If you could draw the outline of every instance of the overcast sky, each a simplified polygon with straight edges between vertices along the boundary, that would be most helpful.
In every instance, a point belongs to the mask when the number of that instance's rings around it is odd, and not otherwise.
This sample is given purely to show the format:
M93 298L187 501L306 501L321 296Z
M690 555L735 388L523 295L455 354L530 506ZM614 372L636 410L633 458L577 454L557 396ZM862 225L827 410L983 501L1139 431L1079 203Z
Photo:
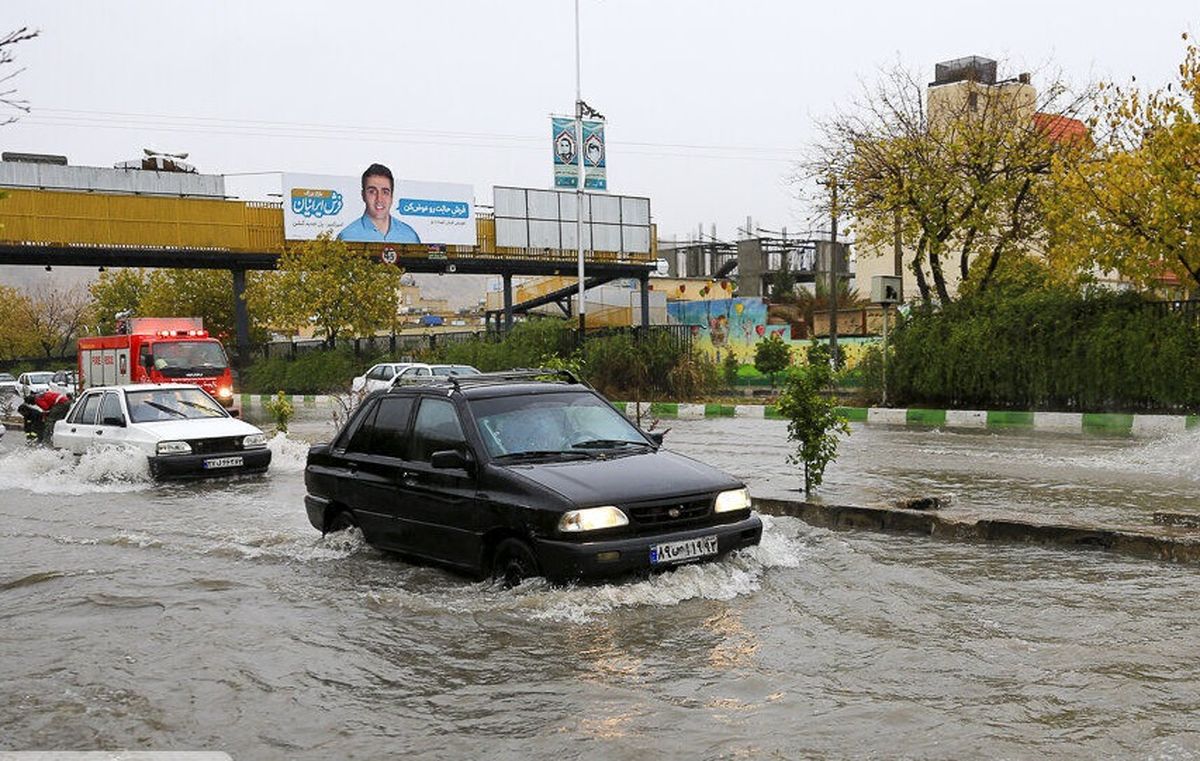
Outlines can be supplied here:
M14 83L33 111L0 131L3 150L67 154L72 164L103 166L140 156L143 147L183 153L204 173L302 172L355 175L372 160L387 163L400 178L472 183L478 203L490 204L493 184L544 187L551 183L550 113L571 113L576 90L573 0L336 3L332 2L5 0L6 28L29 25L42 35L13 51L24 71ZM1159 85L1172 79L1183 54L1180 32L1200 32L1198 0L1138 2L802 2L662 0L581 0L583 98L608 118L609 191L650 197L661 238L685 237L716 222L719 239L732 240L748 215L763 229L808 229L810 218L787 179L799 153L813 137L812 121L846 102L882 67L899 61L931 80L934 62L974 53L1000 59L1002 76L1054 68L1074 82L1135 76L1139 84ZM276 175L229 181L230 188L251 196L279 189Z

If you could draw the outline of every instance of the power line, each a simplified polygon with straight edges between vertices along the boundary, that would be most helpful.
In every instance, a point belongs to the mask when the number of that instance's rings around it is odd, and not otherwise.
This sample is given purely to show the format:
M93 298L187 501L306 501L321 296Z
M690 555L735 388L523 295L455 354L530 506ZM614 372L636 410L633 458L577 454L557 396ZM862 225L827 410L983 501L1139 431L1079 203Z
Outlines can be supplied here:
M360 141L494 148L499 147L543 151L546 138L523 135L403 128L293 122L184 115L172 115L66 109L41 109L21 122L44 126L162 131L274 138L313 139L344 138L351 135ZM798 150L784 147L719 145L614 140L609 144L633 155L792 163ZM698 156L689 151L703 152Z

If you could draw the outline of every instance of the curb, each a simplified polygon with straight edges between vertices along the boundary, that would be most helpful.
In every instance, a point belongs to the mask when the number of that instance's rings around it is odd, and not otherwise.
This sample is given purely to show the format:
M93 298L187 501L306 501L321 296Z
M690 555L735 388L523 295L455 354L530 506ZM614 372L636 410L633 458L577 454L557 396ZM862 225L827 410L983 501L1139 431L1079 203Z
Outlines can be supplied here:
M286 395L287 399L291 402L297 411L306 410L331 410L339 406L335 397L328 395ZM242 410L265 411L267 402L276 396L273 394L240 394L238 398Z
M1024 520L976 518L894 507L872 506L829 505L800 501L752 497L753 509L768 515L793 517L815 526L838 530L865 530L916 535L955 541L1024 543L1075 549L1105 550L1128 556L1184 563L1200 563L1200 532L1168 525L1148 527L1101 526L1045 523Z
M997 430L1020 429L1062 433L1092 433L1158 437L1183 433L1200 426L1200 415L1163 415L1116 413L1074 413L992 410L958 410L911 408L880 408L838 407L836 411L851 422L879 425L901 425L956 429L988 429ZM691 404L670 402L641 402L641 415L665 419L692 419L730 417L758 419L783 419L774 405ZM634 416L634 404L630 402L613 402L614 406L628 416Z

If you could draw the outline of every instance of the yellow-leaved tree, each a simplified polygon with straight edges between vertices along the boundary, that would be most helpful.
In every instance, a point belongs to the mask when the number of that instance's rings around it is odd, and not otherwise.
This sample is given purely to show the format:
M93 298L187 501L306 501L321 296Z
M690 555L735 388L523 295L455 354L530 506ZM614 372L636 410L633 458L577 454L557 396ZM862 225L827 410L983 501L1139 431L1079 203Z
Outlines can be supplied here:
M914 273L922 300L953 301L951 274L973 292L988 290L1006 258L1041 252L1046 245L1044 203L1054 193L1050 171L1055 160L1067 166L1080 154L1079 140L1064 134L1064 125L1083 125L1072 118L1088 103L1091 92L1074 93L1056 80L1035 89L1026 78L988 85L966 80L958 89L930 88L916 75L898 66L886 71L850 107L820 122L822 134L797 179L816 178L828 189L834 183L839 190L838 215L846 217L860 257L903 251L904 266Z
M1094 149L1087 161L1055 168L1055 177L1060 192L1049 206L1054 242L1054 265L1061 270L1097 268L1116 272L1139 286L1152 287L1173 273L1187 290L1200 289L1200 49L1185 36L1186 52L1179 69L1179 79L1158 90L1146 92L1109 83L1101 86L1101 97L1090 123L1096 136Z
M398 290L402 273L401 268L379 263L372 255L351 249L345 243L326 235L288 249L281 257L276 270L247 285L246 298L250 310L256 317L277 330L291 332L310 325L332 346L340 335L364 336L394 326L398 305Z

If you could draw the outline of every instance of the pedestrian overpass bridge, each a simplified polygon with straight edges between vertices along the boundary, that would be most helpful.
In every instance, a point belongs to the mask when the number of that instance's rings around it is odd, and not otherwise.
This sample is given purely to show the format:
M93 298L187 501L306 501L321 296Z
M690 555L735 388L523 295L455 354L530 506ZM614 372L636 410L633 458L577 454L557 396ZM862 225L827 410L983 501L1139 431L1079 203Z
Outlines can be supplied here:
M242 295L246 271L274 269L281 254L299 242L285 241L283 211L280 204L219 199L31 189L6 189L0 204L0 264L54 267L139 267L225 269L232 272L237 316L239 354L249 346L248 320ZM412 273L500 274L504 284L506 324L512 321L512 277L526 275L574 275L577 270L577 251L502 247L497 245L495 220L489 215L477 215L477 242L476 246L348 243L352 251L382 260L385 250L396 256L396 265ZM653 233L649 254L585 251L588 287L619 278L639 278L644 302L648 300L647 280L657 258ZM643 303L643 321L648 317L648 304Z

